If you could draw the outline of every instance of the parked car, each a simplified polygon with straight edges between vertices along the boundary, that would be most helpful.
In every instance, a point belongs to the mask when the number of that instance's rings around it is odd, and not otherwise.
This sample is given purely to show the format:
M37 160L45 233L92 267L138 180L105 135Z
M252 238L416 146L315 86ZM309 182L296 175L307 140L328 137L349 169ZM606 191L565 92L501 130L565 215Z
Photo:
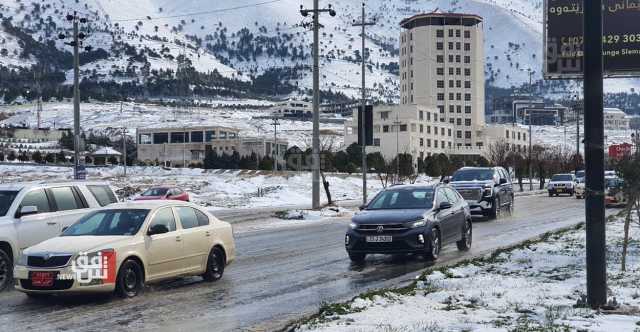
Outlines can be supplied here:
M482 215L494 219L499 217L503 208L512 213L514 211L515 203L512 181L509 173L503 167L488 167L484 168L474 167L464 167L455 172L452 177L450 183L469 204L472 214Z
M21 183L0 185L0 291L6 289L11 282L13 265L22 250L46 240L58 236L67 227L74 223L83 216L94 209L117 202L116 196L109 184L101 182L70 182L66 183Z
M189 202L189 197L188 193L181 189L176 187L152 187L143 192L142 194L134 199L138 201L143 200L175 200Z
M207 282L221 279L226 265L232 262L235 256L235 246L231 225L216 218L201 207L185 202L165 200L166 201L132 202L115 204L88 214L66 230L59 236L26 249L15 267L16 289L31 295L66 293L113 292L122 297L134 297L142 291L145 283L153 283L182 276L201 275ZM82 262L97 257L107 257L106 267L98 260L98 268L112 271L97 278L85 278Z
M610 176L605 178L605 203L606 207L622 207L626 206L627 202L626 196L624 194L623 189L624 183L622 179L617 177L612 177Z
M553 175L547 186L549 197L555 196L559 196L561 194L567 194L572 197L575 192L576 179L573 174L557 174Z
M576 172L575 173L576 180L582 180L584 184L585 174L586 176L586 171L584 170L580 170Z
M363 262L368 254L402 254L411 253L423 255L430 260L436 260L439 256L442 246L455 242L459 250L465 251L471 247L472 239L472 222L468 204L453 188L445 184L437 185L403 185L390 187L380 192L365 206L361 207L361 212L354 215L345 237L345 246L350 259L357 263Z
M575 184L575 195L576 199L581 199L585 198L585 191L586 193L585 185L585 181L584 177L582 178L577 178Z

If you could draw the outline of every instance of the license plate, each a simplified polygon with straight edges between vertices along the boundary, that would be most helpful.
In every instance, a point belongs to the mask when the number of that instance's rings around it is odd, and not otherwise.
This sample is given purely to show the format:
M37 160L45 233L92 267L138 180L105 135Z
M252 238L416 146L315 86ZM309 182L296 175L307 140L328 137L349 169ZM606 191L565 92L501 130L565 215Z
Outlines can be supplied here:
M561 192L565 191L563 190L565 189L556 189L556 191Z
M37 287L49 287L53 286L55 278L55 272L31 272L31 274L30 278L32 286Z
M393 239L392 236L367 236L366 238L366 242L378 243L391 242L392 242Z

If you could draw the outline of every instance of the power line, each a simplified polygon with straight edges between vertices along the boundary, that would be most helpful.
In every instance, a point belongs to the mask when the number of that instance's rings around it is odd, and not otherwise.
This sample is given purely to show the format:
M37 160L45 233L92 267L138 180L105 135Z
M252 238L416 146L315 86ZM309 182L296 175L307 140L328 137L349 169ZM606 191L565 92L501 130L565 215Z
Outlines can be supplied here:
M123 22L145 20L155 20L175 18L197 16L205 15L224 12L260 6L274 3L284 1L282 0L270 0L256 3L226 8L206 11L196 12L185 14L181 14L155 17L147 16L143 18L135 18L117 19L111 20L114 22Z

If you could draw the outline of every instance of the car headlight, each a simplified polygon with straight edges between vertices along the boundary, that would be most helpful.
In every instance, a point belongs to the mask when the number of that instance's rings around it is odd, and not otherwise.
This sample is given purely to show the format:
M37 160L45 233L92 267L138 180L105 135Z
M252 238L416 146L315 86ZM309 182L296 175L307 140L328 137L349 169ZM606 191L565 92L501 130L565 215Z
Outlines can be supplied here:
M16 265L25 266L27 266L28 262L28 255L26 255L23 253L21 253L17 261Z
M488 197L488 196L492 196L493 192L492 191L492 186L486 186L484 187L483 196Z
M427 219L421 219L411 222L408 224L409 228L417 228L426 226L427 221L425 220Z
M352 229L356 229L358 228L358 224L354 223L355 222L351 222L349 225L349 228Z

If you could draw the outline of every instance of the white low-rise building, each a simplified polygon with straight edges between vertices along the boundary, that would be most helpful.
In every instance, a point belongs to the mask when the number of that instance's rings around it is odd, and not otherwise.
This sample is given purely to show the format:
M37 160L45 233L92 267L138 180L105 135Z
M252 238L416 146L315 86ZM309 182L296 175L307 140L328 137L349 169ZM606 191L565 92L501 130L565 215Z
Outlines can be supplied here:
M630 120L627 116L626 113L619 109L615 108L604 108L604 130L628 130L630 127Z

